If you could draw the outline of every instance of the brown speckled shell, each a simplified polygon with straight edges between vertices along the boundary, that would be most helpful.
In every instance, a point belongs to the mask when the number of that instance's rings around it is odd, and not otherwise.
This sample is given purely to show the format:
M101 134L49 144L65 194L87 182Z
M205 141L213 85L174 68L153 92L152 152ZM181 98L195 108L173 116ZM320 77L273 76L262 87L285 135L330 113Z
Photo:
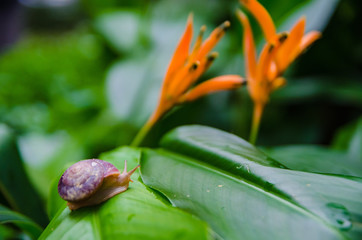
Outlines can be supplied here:
M103 180L107 176L120 174L119 170L110 163L101 160L95 159L90 159L88 160L84 160L76 163L66 170L59 180L58 187L58 191L60 195L63 199L67 201L74 202L81 201L88 198L102 186Z

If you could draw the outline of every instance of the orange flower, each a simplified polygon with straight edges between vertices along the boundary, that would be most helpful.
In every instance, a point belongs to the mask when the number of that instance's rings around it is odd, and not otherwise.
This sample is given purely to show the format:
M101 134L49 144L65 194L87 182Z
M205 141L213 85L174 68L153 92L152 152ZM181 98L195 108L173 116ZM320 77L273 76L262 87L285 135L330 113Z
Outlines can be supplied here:
M254 111L251 134L250 140L253 144L255 142L261 118L265 105L269 100L270 93L284 85L286 82L282 75L289 65L310 45L322 35L316 31L310 32L304 36L305 23L306 19L302 17L289 32L277 33L276 29L271 17L265 8L256 0L240 0L241 4L246 7L251 14L255 17L261 27L267 41L259 57L258 62L256 59L256 53L253 35L248 19L242 11L238 11L238 17L244 29L244 51L246 55L246 67L248 83L248 90L254 102Z
M215 46L224 34L226 29L230 26L230 22L226 21L214 30L204 42L202 40L206 27L202 26L193 47L189 52L193 29L193 21L191 13L187 21L186 27L168 67L163 83L158 104L155 110L147 122L133 141L132 145L137 146L142 140L152 126L167 112L176 105L195 100L200 97L215 91L236 89L246 82L240 75L225 75L213 78L194 86L201 75L207 70L218 55L216 52L209 53Z

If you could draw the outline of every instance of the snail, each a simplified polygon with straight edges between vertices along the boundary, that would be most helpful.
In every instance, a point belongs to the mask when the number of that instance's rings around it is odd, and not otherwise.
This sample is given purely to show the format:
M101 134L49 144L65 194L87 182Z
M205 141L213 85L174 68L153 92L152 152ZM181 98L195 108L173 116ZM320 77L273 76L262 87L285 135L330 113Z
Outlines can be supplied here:
M130 177L140 165L137 166L129 172L127 172L127 163L125 160L125 167L122 173L111 163L97 159L89 159L87 160L79 161L67 169L60 178L58 185L58 191L61 198L67 201L67 204L70 210L75 210L82 207L94 205L101 203L116 195L125 191L128 189L129 183L131 181Z

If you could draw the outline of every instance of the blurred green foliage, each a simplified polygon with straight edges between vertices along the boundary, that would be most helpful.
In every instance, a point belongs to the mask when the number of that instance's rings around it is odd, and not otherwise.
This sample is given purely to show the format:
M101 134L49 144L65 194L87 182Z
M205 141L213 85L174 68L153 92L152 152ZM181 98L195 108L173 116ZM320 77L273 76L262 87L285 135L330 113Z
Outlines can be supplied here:
M1 158L0 165L0 192L3 196L5 201L11 208L24 214L33 219L39 224L43 226L46 226L48 220L43 207L43 202L36 192L25 172L16 144L13 132L3 124L0 124L0 154ZM29 199L28 196L32 196Z
M14 48L3 54L0 60L0 104L1 120L19 130L25 132L35 130L45 132L51 132L58 129L77 129L88 119L97 114L104 105L104 97L101 85L106 63L102 55L103 50L97 37L81 28L73 32L52 34L32 34L19 41Z
M49 187L56 177L70 164L81 159L97 157L100 153L129 143L155 106L160 85L166 70L168 62L181 35L189 12L194 12L195 32L203 24L207 25L207 32L228 18L232 24L229 31L216 49L220 54L214 65L201 80L223 74L245 74L241 47L242 29L234 14L239 5L238 1L204 0L199 1L155 0L120 1L112 0L82 0L77 11L71 11L67 14L76 14L64 28L55 28L63 23L59 14L41 14L33 9L23 7L29 18L21 38L9 48L2 52L0 58L0 121L14 132L21 158L31 182L44 200L48 199ZM312 0L296 1L280 0L274 1L260 0L271 13L281 31L289 28L301 14L307 15L307 29L324 29L323 38L314 44L287 72L288 85L273 95L263 118L258 144L270 147L288 144L312 144L333 145L338 151L346 151L354 159L361 159L359 133L352 133L354 129L360 129L360 121L355 123L362 113L362 71L362 34L360 29L362 2L355 0ZM170 113L157 124L145 141L146 146L156 146L164 133L177 126L191 123L212 126L247 138L249 132L251 108L252 104L245 88L231 93L217 93L181 107ZM17 228L0 227L0 236L17 234ZM255 21L251 19L259 44L263 44L260 31ZM3 191L0 191L0 203L11 207ZM337 130L350 123L350 127L340 130L337 140L333 140ZM2 157L1 161L13 161ZM320 147L329 153L327 147Z
M39 237L42 231L42 228L37 224L28 218L18 213L12 211L8 209L0 204L0 224L14 223L17 226L21 229L33 239L35 239ZM14 239L14 233L12 233L10 228L6 228L6 225L0 225L0 237L4 237L6 239ZM15 238L18 239L26 239L27 237L28 236L24 234L22 237L20 234Z

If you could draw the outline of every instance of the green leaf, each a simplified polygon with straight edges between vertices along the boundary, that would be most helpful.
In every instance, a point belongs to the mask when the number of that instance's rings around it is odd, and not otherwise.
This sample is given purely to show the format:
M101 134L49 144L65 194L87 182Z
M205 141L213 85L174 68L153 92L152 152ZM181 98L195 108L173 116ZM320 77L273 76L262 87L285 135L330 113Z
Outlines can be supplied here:
M66 206L66 202L59 196L58 189L58 182L61 176L60 174L58 177L53 180L50 189L47 204L47 211L49 219L52 220L56 215L61 207L63 210ZM63 172L67 169L63 169L65 170L61 172Z
M323 173L338 174L354 176L358 177L362 177L362 162L358 162L351 158L346 152L329 149L325 147L320 146L306 145L292 145L290 146L286 146L276 147L271 149L267 149L266 152L272 157L289 168L295 170L319 173Z
M303 16L305 16L307 20L306 27L306 32L313 30L321 31L324 29L338 4L340 0L312 0L308 1L294 1L294 6L288 10L286 16L280 29L285 30L290 30L295 23L299 19Z
M147 68L150 64L149 59L135 59L137 60L119 61L112 65L106 77L107 84L108 97L111 109L121 120L128 123L132 123L136 127L141 127L147 119L156 105L156 100L160 85L153 80L157 80L152 77Z
M362 117L361 117L357 120L358 121L348 125L340 130L334 140L333 144L332 144L335 149L343 150L347 151L349 156L354 160L354 162L362 164Z
M173 207L161 197L157 193L153 192L138 180L139 176L138 169L132 177L134 182L130 184L130 188L125 192L114 197L102 204L96 206L84 208L72 212L67 208L61 207L58 213L53 219L39 239L137 239L208 239L210 236L209 230L206 224L193 216ZM100 158L114 164L118 168L122 170L125 158L128 162L129 168L135 167L138 163L140 155L139 150L124 147L103 155Z
M157 103L162 81L167 68L168 62L177 43L178 39L182 34L186 18L178 22L170 22L166 24L162 21L153 20L152 24L149 29L150 38L154 43L153 48L148 51L142 51L141 54L135 54L132 58L121 59L113 64L109 69L106 76L106 87L107 95L111 110L124 122L129 123L138 128L140 128L151 114Z
M96 28L105 38L113 49L120 53L127 52L131 53L137 48L140 36L140 15L133 11L114 11L102 14L95 19L94 23Z
M207 222L223 239L343 239L348 236L355 237L362 235L361 220L362 204L360 200L362 196L362 178L347 177L317 174L290 170L279 164L245 141L235 136L209 127L192 126L178 128L165 136L161 144L166 150L146 150L141 160L143 180L146 184L165 194L170 201L176 206L191 212Z
M9 227L10 226L0 225L0 239L11 239L15 234L14 235L14 230Z
M84 121L92 119L98 114L94 114L105 106L102 81L105 69L106 61L100 38L81 27L62 34L57 33L39 34L28 34L2 55L0 59L0 119L22 131L52 132L58 129L75 130L84 125Z
M8 123L16 132L20 132L21 136L17 138L20 154L25 164L25 169L32 183L41 196L45 199L48 194L51 181L57 175L65 162L80 159L85 155L89 155L89 149L94 150L92 136L94 125L90 124L99 119L105 102L103 91L103 80L106 62L104 50L98 35L92 34L83 23L82 26L71 31L46 33L32 33L21 39L3 54L0 59L0 122ZM101 130L108 129L109 121L103 121ZM31 204L23 204L22 206L31 208Z
M81 143L66 133L59 131L52 134L28 133L21 136L18 141L19 149L25 164L25 169L35 187L45 200L48 196L52 180L53 180L54 176L58 176L63 168L67 165L69 166L78 159L83 159L85 150Z
M31 184L24 169L23 164L18 151L14 134L13 133L10 128L3 124L0 124L0 157L1 155L0 164L0 192L11 207L13 209L31 218L41 225L46 225L48 220L42 205L42 200Z
M31 236L32 239L37 239L40 235L42 231L41 227L34 222L28 218L16 212L12 211L1 205L0 206L0 224L12 223L19 227L22 230Z
M280 89L273 94L273 101L284 102L293 102L304 103L307 101L320 101L320 99L324 99L331 103L340 105L342 104L346 104L355 106L359 108L361 107L362 99L359 89L361 89L362 85L358 79L354 78L347 78L342 82L338 79L332 76L310 76L310 77L291 79L289 79L288 83L288 87Z

